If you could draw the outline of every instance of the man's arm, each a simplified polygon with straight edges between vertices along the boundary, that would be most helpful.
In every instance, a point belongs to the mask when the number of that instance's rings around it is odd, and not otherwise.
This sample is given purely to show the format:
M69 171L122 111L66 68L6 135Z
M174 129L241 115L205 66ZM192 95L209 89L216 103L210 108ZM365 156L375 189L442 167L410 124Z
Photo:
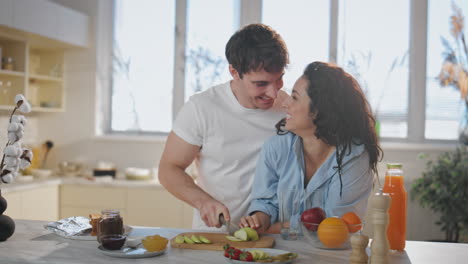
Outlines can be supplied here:
M219 219L219 215L223 213L227 222L231 219L227 207L212 197L195 184L194 180L184 171L193 161L200 150L199 146L193 145L186 142L172 131L168 137L165 148L160 161L158 175L160 183L172 194L179 199L191 205L199 210L201 218L207 226L213 226L220 227Z

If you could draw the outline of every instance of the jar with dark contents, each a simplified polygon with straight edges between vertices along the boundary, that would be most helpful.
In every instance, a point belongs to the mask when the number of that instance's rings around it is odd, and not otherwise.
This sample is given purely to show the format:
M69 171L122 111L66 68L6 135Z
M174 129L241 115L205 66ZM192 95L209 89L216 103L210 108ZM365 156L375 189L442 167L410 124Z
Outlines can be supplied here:
M111 209L104 209L106 210L102 210L102 215L101 219L98 224L97 237L98 242L101 243L101 236L108 235L123 235L124 231L123 224L123 220L120 214L119 210Z

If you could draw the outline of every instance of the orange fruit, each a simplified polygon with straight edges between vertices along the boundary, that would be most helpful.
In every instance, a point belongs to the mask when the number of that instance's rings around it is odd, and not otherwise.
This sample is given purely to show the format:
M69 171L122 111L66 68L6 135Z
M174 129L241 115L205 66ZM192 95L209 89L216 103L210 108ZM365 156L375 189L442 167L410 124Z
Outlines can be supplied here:
M323 245L329 248L339 248L348 238L348 234L349 234L347 226L345 222L341 218L335 217L330 217L323 220L319 225L317 233L319 239Z
M358 215L356 213L352 212L347 212L341 217L342 219L346 224L350 233L354 233L358 231L362 228L362 222Z

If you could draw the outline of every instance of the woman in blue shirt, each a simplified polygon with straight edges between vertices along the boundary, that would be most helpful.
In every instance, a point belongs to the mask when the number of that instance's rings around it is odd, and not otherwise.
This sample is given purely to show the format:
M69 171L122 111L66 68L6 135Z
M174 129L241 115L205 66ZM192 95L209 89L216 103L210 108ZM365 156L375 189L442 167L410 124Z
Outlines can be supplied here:
M373 176L377 171L377 162L381 159L382 153L374 128L375 122L368 103L357 81L349 74L339 67L323 62L313 62L307 66L302 76L296 81L291 96L283 105L287 112L287 117L277 124L278 135L271 138L264 144L257 165L248 215L242 218L240 225L254 228L261 232L276 233L280 232L278 195L288 189L301 190L300 212L316 206L322 208L328 216L340 216L349 211L355 212L362 218L365 214L368 200L373 184Z

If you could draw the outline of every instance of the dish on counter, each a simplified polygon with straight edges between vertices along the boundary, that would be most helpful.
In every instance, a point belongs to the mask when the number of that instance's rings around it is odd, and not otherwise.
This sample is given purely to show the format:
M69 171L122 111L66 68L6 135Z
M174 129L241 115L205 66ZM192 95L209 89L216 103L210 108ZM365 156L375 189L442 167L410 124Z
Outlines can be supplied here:
M271 257L291 253L291 252L283 250L271 248L246 248L244 249L240 249L243 251L247 251L260 250L266 253ZM252 261L248 262L248 261L235 260L224 256L225 260L229 263L238 264L255 263L266 262L264 261ZM295 258L287 260L281 261L276 261L270 263L281 264L286 264L293 263L296 257Z
M91 230L90 228L87 232L72 236L68 236L58 232L52 232L61 237L74 240L91 241L96 241L97 239L97 237L91 235ZM126 225L124 225L124 235L126 235L132 231L134 229L130 226Z
M117 250L121 249L124 245L126 241L126 236L122 235L113 234L110 234L106 235L102 235L100 238L102 247L109 250Z
M125 247L119 250L109 250L105 249L101 246L98 247L98 249L102 254L113 257L124 258L146 258L153 257L161 255L165 253L167 248L163 249L165 250L151 252L146 250L143 246L142 247L141 245L136 248Z

